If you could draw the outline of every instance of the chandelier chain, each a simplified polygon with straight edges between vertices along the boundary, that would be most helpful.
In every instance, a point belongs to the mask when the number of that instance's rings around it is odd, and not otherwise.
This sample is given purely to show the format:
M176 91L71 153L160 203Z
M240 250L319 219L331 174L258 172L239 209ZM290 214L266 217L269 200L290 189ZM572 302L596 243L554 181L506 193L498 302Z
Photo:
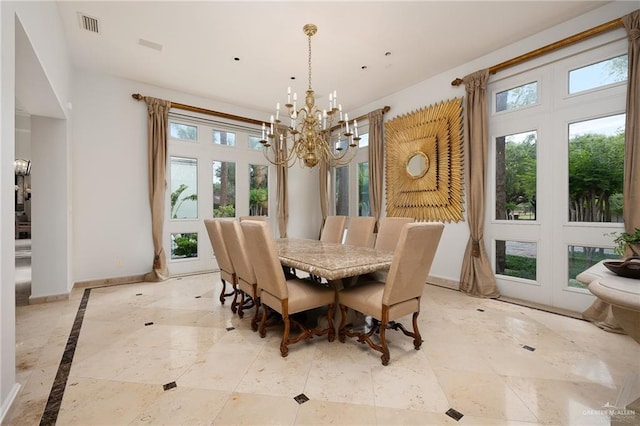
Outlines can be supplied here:
M312 72L311 45L311 35L309 35L308 38L308 87L311 91L312 85L311 81L312 77Z

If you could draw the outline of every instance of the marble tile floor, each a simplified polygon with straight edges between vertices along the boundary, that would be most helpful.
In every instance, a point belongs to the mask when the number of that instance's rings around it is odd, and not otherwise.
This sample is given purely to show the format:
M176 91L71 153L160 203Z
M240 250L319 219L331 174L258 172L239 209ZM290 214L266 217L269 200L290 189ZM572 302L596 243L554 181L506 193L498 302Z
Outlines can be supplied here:
M354 340L328 342L324 337L292 345L287 359L279 356L280 328L271 328L264 339L250 330L250 310L242 320L218 301L220 286L218 273L174 278L162 283L142 283L73 291L68 301L16 307L17 381L23 386L5 423L9 425L135 425L158 424L195 425L319 425L324 424L357 425L609 425L611 408L626 378L640 371L640 346L627 336L604 332L590 323L494 300L476 299L452 290L425 285L419 324L424 341L421 350L414 351L411 339L398 332L388 332L392 362L386 367L381 366L379 354ZM52 414L50 395L55 378L58 388L54 395L59 407ZM66 365L67 377L60 384L59 366ZM75 343L72 362L67 344ZM87 308L78 310L83 299Z

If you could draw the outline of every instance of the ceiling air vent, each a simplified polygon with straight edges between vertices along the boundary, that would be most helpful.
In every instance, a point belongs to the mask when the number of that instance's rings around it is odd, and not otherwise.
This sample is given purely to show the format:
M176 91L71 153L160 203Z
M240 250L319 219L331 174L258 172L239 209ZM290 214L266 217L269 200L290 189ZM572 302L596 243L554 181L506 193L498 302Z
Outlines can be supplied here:
M82 13L79 13L80 24L83 29L91 32L98 33L99 33L99 23L98 19L89 16Z

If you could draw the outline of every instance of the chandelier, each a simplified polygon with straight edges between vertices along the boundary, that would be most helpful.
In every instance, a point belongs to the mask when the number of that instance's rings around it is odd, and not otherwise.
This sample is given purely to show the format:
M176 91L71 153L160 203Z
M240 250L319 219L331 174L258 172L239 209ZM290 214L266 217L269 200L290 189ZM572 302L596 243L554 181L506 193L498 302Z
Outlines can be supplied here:
M268 161L275 165L291 167L298 159L306 167L313 168L322 160L330 166L337 166L346 165L354 156L357 151L359 139L356 119L350 124L347 112L343 116L342 106L338 103L336 90L329 94L328 108L322 110L316 106L314 93L311 83L311 37L318 31L315 24L306 24L302 29L308 40L308 86L303 106L298 110L297 105L297 93L293 93L293 104L290 86L287 91L286 116L289 123L282 123L280 116L280 103L276 104L275 118L272 114L269 126L262 124L262 136L260 142L264 149L264 154Z
M31 167L31 161L22 159L16 159L14 162L14 169L15 175L20 176L26 176L30 175Z

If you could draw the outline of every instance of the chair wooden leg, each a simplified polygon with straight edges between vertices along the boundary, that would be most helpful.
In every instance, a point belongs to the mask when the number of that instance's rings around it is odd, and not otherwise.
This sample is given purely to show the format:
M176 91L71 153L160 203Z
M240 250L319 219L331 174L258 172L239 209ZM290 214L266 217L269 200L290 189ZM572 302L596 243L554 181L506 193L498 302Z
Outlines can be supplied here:
M266 335L266 328L267 312L266 305L263 309L262 314L262 318L259 327L259 334L263 339Z
M238 316L242 319L244 316L245 297L245 293L243 291L239 290L238 289L238 293L240 293L240 301L237 306L237 312Z
M288 346L290 330L290 319L287 311L283 310L282 316L284 324L283 336L280 347L282 357L286 357L289 351Z
M386 340L386 330L387 322L383 320L380 324L379 329L379 335L381 343L380 348L381 346L382 357L381 355L382 365L384 366L388 365L390 359L390 355Z
M347 309L345 305L339 304L339 308L341 313L341 321L339 326L338 333L339 340L341 343L345 343L346 337L346 328Z
M222 285L222 289L220 294L219 299L222 305L224 305L226 296L227 296L226 291L226 283L224 279L221 279Z
M234 313L236 313L238 308L238 291L234 284L234 287L233 300L231 306L231 311Z
M418 327L417 319L419 314L419 312L414 312L412 319L414 331L414 349L419 350L423 341L422 341L420 333Z
M256 297L258 296L254 296L255 308L254 314L252 319L251 322L251 327L253 331L257 331L258 329L258 318L260 306L260 302L259 298Z
M334 304L329 304L328 307L328 314L327 312L328 318L328 341L332 343L335 339L335 327L333 322L334 312Z

